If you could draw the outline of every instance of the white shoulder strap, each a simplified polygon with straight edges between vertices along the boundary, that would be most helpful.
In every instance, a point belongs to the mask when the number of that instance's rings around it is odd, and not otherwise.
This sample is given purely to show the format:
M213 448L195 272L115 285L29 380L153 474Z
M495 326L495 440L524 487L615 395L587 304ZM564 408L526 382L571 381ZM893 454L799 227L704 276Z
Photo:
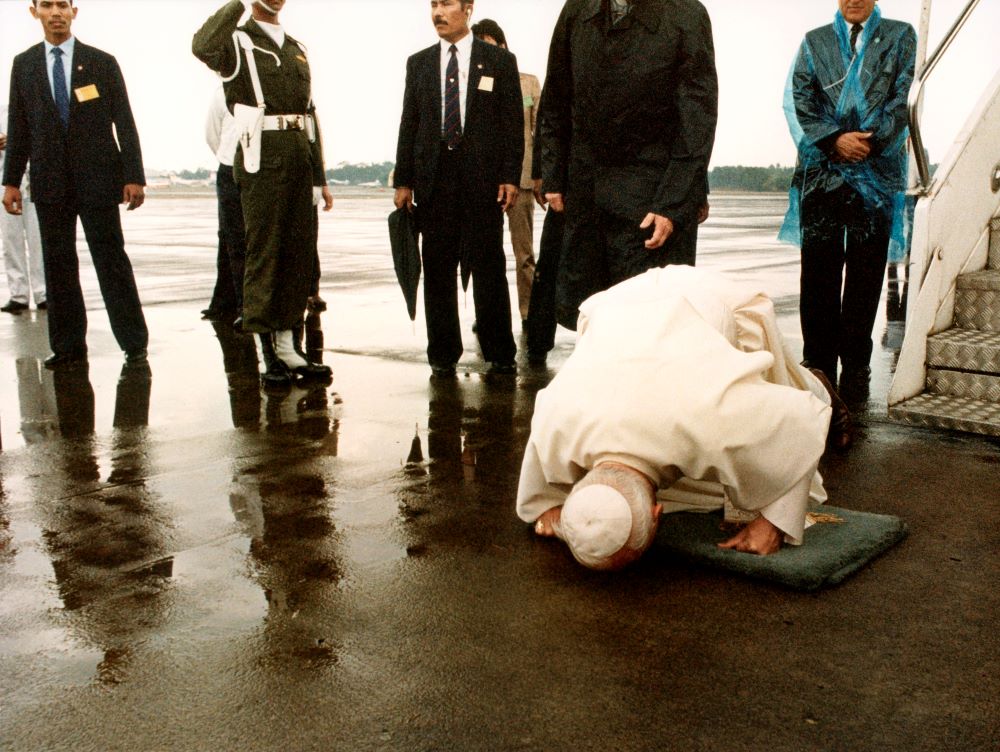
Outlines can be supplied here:
M237 67L232 76L223 81L232 81L240 70L240 48L244 52L256 100L257 106L263 108L265 104L260 78L254 56L255 50L268 54L275 58L277 65L281 65L280 57L271 51L256 46L247 33L241 30L236 30L233 35L234 43L237 49Z

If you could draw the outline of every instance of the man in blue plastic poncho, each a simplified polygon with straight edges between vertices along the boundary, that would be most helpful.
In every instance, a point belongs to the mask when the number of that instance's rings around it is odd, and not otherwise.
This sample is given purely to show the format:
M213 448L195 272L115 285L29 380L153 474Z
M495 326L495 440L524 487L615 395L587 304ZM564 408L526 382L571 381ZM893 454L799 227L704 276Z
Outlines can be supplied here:
M798 161L792 185L789 211L780 238L801 245L800 317L804 342L804 365L820 369L836 384L838 358L842 368L840 387L845 390L866 388L870 374L871 337L890 247L895 261L901 259L906 243L905 183L906 179L907 98L914 74L916 35L911 25L883 18L875 0L838 0L839 8L833 23L807 33L789 77L784 109L798 150Z

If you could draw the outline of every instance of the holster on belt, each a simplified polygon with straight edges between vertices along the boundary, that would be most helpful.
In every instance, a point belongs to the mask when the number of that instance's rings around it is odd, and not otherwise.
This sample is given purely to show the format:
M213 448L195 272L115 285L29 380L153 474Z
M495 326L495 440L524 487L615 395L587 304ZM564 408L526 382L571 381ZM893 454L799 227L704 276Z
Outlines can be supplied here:
M243 166L247 173L257 173L260 167L261 155L261 145L265 110L264 106L254 107L236 103L234 107L233 114L243 154Z

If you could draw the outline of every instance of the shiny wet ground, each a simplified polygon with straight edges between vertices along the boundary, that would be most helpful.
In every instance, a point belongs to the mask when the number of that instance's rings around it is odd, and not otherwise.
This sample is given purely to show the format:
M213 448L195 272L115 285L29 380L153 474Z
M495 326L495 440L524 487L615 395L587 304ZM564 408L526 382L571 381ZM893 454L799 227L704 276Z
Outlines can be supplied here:
M213 284L212 203L197 198L150 203L127 230L152 334L149 371L124 369L101 310L91 310L90 368L50 373L38 364L47 351L43 314L0 318L0 749L227 750L231 749L464 750L712 749L988 750L997 743L997 509L1000 461L996 442L889 425L881 405L899 329L892 298L885 301L871 400L857 446L823 463L832 503L901 515L911 526L911 538L837 589L805 596L681 564L654 548L636 567L613 577L582 571L558 545L536 540L513 514L513 496L534 398L572 348L572 335L562 332L549 369L491 379L476 356L472 334L457 380L429 381L420 322L410 325L385 255L382 204L354 195L342 198L323 235L326 359L336 371L333 386L268 396L257 389L249 341L198 319ZM770 241L780 199L716 197L716 215L703 234L701 263L764 284L778 302L783 331L795 338L796 254ZM468 334L472 301L461 314Z

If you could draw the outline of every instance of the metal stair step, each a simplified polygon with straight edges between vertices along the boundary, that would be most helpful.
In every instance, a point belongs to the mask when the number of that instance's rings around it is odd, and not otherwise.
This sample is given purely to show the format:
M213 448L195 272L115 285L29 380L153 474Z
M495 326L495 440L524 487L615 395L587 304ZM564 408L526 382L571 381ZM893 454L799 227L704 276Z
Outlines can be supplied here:
M961 431L983 435L1000 437L1000 404L963 397L925 393L889 408L889 415L891 419L920 427Z
M988 268L995 270L1000 270L1000 216L991 219L990 226L989 254L988 259Z
M1000 375L983 374L934 368L928 368L926 385L928 393L976 399L1000 404Z
M985 270L959 276L956 282L956 289L954 323L956 327L964 329L974 329L986 331L1000 331L1000 270Z
M976 372L988 374L1000 374L1000 332L981 331L953 328L927 339L927 367Z

